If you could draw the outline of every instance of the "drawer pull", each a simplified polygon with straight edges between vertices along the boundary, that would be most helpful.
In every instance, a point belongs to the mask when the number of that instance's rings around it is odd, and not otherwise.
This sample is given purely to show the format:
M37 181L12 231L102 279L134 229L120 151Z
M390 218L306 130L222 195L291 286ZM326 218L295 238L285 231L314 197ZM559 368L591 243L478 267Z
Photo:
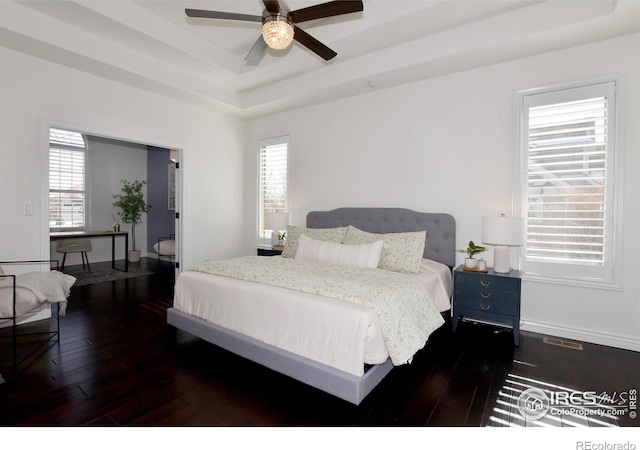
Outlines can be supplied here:
M490 298L491 294L492 293L486 293L486 294L481 292L480 294L482 298L486 299Z
M490 305L486 305L480 304L481 309L486 311L490 309Z
M489 281L485 281L481 280L480 283L483 287L487 287L490 286L491 282Z

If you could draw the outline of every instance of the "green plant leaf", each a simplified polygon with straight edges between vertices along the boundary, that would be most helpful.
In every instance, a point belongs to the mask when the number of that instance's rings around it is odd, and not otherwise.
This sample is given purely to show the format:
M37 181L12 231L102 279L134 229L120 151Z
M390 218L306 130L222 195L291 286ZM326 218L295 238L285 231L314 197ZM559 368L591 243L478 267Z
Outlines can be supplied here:
M118 214L124 224L131 224L132 228L132 250L136 250L135 237L135 225L140 224L143 218L143 214L147 213L150 207L145 201L143 189L146 181L137 180L130 182L126 180L122 180L123 184L121 190L122 193L113 195L114 201L113 205L121 209Z
M469 256L469 258L473 258L474 254L480 253L486 250L486 247L482 246L477 246L473 241L469 241L468 247L466 251Z

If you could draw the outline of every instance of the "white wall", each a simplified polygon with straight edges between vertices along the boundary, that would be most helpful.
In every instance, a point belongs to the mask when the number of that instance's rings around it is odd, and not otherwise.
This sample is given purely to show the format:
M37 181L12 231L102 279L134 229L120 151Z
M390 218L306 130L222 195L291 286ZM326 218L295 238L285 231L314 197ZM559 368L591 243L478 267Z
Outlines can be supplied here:
M482 216L512 213L515 139L514 97L519 90L610 76L621 77L623 83L617 97L627 126L618 141L624 169L624 251L618 256L623 262L623 289L619 291L590 289L523 281L522 317L526 329L640 350L640 277L636 276L640 246L640 179L637 175L639 165L640 81L639 34L628 37L482 68L327 103L254 120L248 123L245 170L247 215L255 218L257 145L259 139L286 133L292 134L291 223L303 226L307 211L329 209L342 206L397 206L428 212L447 212L456 216L458 248L464 248L470 239L481 241ZM247 220L246 243L255 242L254 220ZM483 254L491 265L492 253Z
M184 267L207 258L221 258L238 255L242 250L242 238L229 239L244 227L243 192L243 158L245 123L220 113L189 105L6 49L0 48L0 138L3 144L0 148L0 254L3 259L25 259L48 258L49 241L43 229L46 225L45 184L46 174L41 174L42 148L48 138L41 135L42 123L53 123L98 136L106 136L126 141L181 149L182 207L182 262ZM23 215L24 204L33 204L33 215Z

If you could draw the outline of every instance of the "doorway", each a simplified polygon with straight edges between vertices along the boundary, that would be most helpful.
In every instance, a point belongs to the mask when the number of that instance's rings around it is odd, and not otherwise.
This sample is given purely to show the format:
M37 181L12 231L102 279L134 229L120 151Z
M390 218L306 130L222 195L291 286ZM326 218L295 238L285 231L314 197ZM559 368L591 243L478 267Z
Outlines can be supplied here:
M180 161L182 154L182 145L159 143L145 143L129 138L107 136L102 133L73 126L48 123L42 125L42 152L43 194L42 253L45 259L56 259L55 247L51 246L49 238L50 227L49 206L49 137L51 129L61 129L79 133L85 137L87 144L86 173L86 228L90 230L111 230L117 217L118 209L113 206L113 195L121 192L122 180L146 180L146 201L151 207L146 216L142 227L136 225L136 236L137 246L144 256L158 258L154 246L161 237L173 237L176 255L171 259L176 266L175 271L179 272L179 262L181 258L181 228L179 222L181 199ZM97 261L103 261L111 258L111 249L109 240L95 239L91 258ZM131 232L130 227L122 224L122 230ZM124 257L122 249L117 249L118 257Z

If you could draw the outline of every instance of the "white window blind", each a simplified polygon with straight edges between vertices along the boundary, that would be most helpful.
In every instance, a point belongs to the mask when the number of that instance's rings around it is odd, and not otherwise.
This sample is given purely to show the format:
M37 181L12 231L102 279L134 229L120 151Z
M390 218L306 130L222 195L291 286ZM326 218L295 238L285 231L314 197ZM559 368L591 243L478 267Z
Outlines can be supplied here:
M524 154L525 170L523 191L526 208L526 229L525 270L535 273L593 279L610 279L613 253L613 164L613 121L614 83L604 83L585 87L529 95L524 97Z
M271 230L265 230L265 214L268 212L283 212L287 211L288 168L288 136L260 141L259 172L259 238L263 239L267 239L271 237Z
M51 128L50 133L49 162L49 225L52 230L84 228L86 224L86 143L81 133Z

